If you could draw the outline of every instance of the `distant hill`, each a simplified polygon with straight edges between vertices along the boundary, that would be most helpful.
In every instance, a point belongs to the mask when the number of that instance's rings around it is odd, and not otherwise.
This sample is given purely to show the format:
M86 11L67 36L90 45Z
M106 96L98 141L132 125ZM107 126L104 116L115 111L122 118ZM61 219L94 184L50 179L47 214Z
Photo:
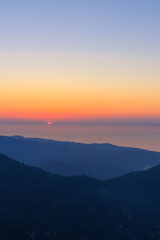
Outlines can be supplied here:
M160 163L160 153L144 150L133 148L115 146L107 143L105 144L88 144L69 142L62 142L50 140L34 138L24 138L20 136L16 136L10 137L0 136L0 152L28 165L40 167L41 168L52 173L60 174L65 176L82 175L104 179L116 177L120 176L129 172L139 170L143 170L156 165Z
M159 240L160 236L160 208L159 204L160 200L160 165L143 172L137 172L128 174L122 177L106 181L98 180L83 176L73 177L62 177L57 175L53 175L35 167L30 167L9 158L0 153L0 240L7 240L11 239L22 240L83 240L101 240L105 239L110 240Z
M140 149L124 147L115 146L108 143L104 144L88 144L69 142L62 142L50 140L34 138L24 138L20 136L6 137L8 136L0 136L0 152L28 165L40 167L41 168L52 173L60 174L65 176L84 175L101 179L107 179L120 176L127 173L131 171L143 170L151 167L156 165L160 163L160 153Z

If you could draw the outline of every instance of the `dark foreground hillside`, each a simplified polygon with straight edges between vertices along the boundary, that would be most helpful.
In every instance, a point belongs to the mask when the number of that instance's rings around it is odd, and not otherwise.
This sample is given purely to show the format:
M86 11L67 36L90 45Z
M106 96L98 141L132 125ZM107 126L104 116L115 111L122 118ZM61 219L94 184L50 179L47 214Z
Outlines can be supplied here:
M13 239L20 240L76 240L100 240L104 239L111 240L141 240L160 240L160 165L144 172L131 173L123 177L107 181L101 181L83 176L75 177L63 177L47 173L37 168L29 167L14 160L10 159L3 155L0 155L0 240L7 240Z

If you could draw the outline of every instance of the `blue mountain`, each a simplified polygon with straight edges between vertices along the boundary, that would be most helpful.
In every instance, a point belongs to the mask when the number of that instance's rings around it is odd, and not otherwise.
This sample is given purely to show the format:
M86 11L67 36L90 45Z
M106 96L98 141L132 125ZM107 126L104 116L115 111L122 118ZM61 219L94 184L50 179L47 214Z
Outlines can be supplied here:
M9 136L0 136L0 152L10 157L15 159L28 165L33 166L39 167L51 173L59 174L64 176L68 176L85 175L90 177L94 177L100 179L107 179L121 176L128 173L132 171L145 170L156 165L160 163L160 153L141 149L124 147L115 146L108 143L102 144L87 144L71 142L63 142L44 139L34 138L26 138L19 136L7 137Z

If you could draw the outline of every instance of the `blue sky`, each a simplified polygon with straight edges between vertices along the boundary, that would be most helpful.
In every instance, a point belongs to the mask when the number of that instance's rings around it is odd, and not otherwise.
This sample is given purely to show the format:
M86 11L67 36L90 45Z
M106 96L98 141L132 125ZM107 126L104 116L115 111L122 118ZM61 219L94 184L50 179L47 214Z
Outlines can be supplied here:
M5 118L9 117L18 118L43 118L50 119L73 118L136 117L160 117L160 70L159 66L160 60L160 1L156 0L67 0L30 0L26 1L15 0L9 1L0 1L0 65L1 93L0 97L1 107L1 115Z
M128 54L151 55L159 55L160 51L159 47L160 37L159 22L160 24L160 1L156 0L120 0L85 0L77 1L69 0L35 1L17 1L19 0L9 1L5 0L0 2L0 28L1 32L0 45L1 50L6 51L46 51L87 52L104 52L110 54Z

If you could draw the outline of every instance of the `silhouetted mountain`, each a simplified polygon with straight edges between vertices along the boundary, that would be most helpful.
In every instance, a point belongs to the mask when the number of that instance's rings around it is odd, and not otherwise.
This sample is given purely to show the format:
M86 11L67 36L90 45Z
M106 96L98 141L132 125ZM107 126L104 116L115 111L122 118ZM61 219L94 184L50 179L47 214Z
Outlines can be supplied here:
M111 240L158 240L160 237L160 208L159 204L160 200L160 165L143 172L139 172L131 173L116 179L106 181L98 180L83 176L75 177L63 177L44 172L43 170L33 167L25 166L25 165L0 154L0 240L7 240L11 239L22 240L52 240L50 239L59 240L100 240L104 239Z
M66 176L81 175L83 174L87 176L94 177L102 179L106 179L120 176L127 173L131 171L143 170L156 165L160 163L160 153L144 150L134 148L120 147L109 144L86 144L70 142L60 142L51 140L31 138L24 138L20 136L8 137L4 136L0 136L0 152L28 165L40 167L41 168L52 173L60 174Z

